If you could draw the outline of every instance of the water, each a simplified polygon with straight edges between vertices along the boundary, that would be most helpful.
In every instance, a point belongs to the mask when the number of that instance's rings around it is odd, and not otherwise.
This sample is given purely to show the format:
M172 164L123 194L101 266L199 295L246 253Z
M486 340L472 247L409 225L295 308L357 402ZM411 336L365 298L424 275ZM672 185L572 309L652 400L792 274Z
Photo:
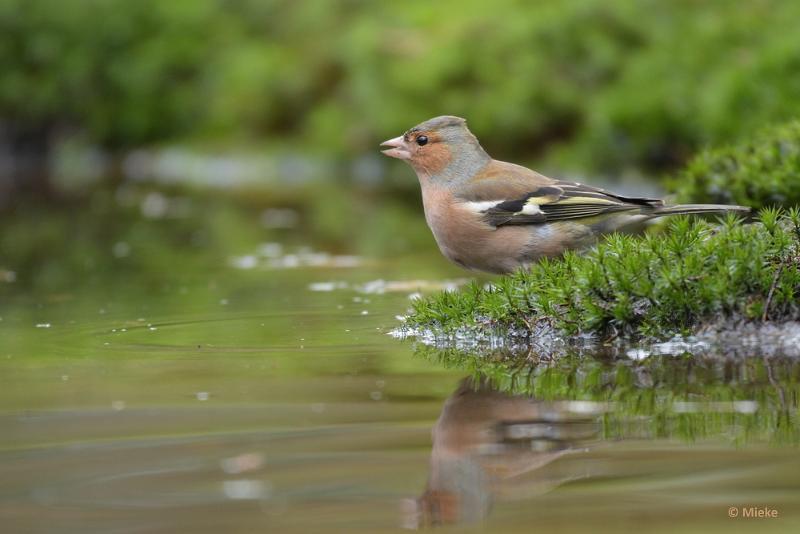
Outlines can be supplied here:
M1 532L385 532L449 524L484 532L577 531L797 531L800 527L800 457L797 450L797 386L800 369L794 360L683 358L612 359L583 355L560 366L520 366L516 376L504 362L508 355L455 354L397 341L387 334L409 306L409 294L432 289L464 275L434 256L381 259L299 253L291 260L267 246L198 269L164 263L158 276L113 271L55 289L33 289L7 281L0 304L0 520ZM752 506L776 510L778 518L745 518Z

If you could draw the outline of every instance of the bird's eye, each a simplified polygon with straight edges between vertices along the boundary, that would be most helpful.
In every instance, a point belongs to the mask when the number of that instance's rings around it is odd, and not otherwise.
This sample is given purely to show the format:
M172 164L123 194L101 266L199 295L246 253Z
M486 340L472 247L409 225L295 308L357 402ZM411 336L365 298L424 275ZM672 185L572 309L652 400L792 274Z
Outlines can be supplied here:
M416 141L418 145L423 146L427 144L428 143L428 139L427 136L423 136L425 135L417 137Z

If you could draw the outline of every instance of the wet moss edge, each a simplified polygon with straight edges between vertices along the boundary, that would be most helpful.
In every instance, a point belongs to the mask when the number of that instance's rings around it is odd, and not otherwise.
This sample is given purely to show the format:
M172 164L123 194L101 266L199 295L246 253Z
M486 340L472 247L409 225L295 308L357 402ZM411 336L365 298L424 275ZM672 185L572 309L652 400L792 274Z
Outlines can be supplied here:
M464 329L493 331L506 328L533 334L544 329L564 335L590 334L599 339L665 339L678 335L691 335L712 324L744 322L782 322L800 319L800 209L764 208L756 221L749 223L733 217L715 222L682 217L671 220L665 232L640 236L612 235L586 254L568 253L563 258L544 261L487 285L473 283L459 291L443 292L416 300L406 321L408 328L448 333Z

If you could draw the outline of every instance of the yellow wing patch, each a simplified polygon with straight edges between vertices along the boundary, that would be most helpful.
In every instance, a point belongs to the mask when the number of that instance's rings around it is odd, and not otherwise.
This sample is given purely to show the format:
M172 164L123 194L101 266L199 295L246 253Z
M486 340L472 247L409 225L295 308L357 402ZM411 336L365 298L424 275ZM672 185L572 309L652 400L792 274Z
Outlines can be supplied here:
M554 203L558 202L561 195L560 193L554 193L541 196L532 196L527 200L526 204L531 205L539 206L541 205Z
M575 204L588 204L592 205L596 204L609 205L618 205L622 204L621 201L604 198L585 196L568 196L555 200L552 204L568 205Z

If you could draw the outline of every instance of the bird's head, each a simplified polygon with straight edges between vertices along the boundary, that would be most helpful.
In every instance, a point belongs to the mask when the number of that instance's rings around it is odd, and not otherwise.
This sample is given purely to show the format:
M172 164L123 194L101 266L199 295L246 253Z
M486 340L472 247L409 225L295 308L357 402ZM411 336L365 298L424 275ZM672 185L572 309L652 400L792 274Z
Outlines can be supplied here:
M472 175L490 159L474 136L467 127L465 119L453 116L440 116L418 124L398 137L385 141L381 146L387 148L382 152L388 156L407 161L414 168L418 175L434 178L446 178L456 170L458 175Z

